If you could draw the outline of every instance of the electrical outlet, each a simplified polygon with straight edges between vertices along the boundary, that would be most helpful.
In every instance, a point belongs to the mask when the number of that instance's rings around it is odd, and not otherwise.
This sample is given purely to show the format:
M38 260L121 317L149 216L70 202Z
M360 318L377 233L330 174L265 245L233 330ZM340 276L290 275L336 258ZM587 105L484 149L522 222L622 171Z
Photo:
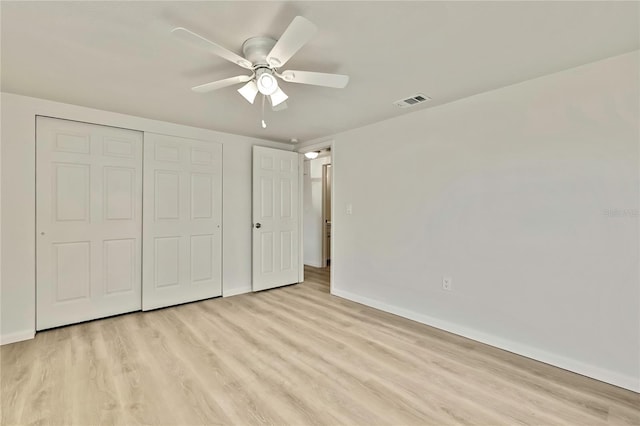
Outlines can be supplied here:
M452 291L453 289L452 282L452 278L450 277L443 277L442 282L442 289L446 291Z
M346 205L346 213L347 215L351 215L353 211L352 203L351 205L350 203Z

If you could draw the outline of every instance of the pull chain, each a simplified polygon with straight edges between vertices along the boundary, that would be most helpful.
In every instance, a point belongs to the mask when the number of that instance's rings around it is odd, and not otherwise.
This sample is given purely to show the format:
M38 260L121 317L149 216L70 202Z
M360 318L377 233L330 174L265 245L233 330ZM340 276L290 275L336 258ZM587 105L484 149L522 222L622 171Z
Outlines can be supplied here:
M263 129L267 127L264 118L265 100L266 96L264 95L263 94L262 103L262 119L261 124Z

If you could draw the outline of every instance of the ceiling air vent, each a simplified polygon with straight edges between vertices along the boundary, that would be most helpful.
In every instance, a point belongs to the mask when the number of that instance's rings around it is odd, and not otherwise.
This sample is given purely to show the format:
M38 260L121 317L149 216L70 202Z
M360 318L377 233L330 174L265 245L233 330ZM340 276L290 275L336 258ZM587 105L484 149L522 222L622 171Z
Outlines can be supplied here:
M414 106L427 101L431 100L431 98L423 94L419 93L410 97L400 100L394 102L393 104L401 108L405 108Z

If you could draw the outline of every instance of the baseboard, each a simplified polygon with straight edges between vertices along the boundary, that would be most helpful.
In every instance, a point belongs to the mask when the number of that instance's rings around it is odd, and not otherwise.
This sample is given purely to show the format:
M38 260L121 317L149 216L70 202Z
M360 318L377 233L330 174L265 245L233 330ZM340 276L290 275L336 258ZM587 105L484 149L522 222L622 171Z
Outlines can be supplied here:
M332 288L331 293L336 296L346 299L431 326L448 332L529 358L589 377L607 383L636 392L640 393L640 379L625 375L542 350L537 348L525 345L502 338L474 329L462 326L440 319L411 311L379 301L338 289Z
M321 261L316 263L312 262L304 262L304 265L309 266L316 268L323 268L323 266Z
M0 336L0 345L4 345L18 342L33 339L35 336L35 330L27 330L23 331L17 332L1 335Z
M241 288L235 288L228 290L224 290L223 288L223 297L229 297L238 295L252 292L252 288L250 287L243 287Z

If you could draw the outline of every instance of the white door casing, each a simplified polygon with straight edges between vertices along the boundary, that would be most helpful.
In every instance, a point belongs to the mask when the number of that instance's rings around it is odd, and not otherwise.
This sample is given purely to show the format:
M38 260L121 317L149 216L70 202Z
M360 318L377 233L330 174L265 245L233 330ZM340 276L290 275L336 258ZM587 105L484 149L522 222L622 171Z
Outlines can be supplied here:
M323 164L322 175L322 237L322 267L328 267L331 257L331 194L332 172L332 167L331 163Z
M142 132L38 116L36 123L36 239L36 279L37 330L138 310L141 306L142 140Z
M298 282L299 274L299 161L299 153L262 147L253 146L253 200L252 283L253 292Z
M221 274L222 256L222 148L220 144L145 132L144 159L143 278L143 292L142 309L147 310L219 296L222 294Z

